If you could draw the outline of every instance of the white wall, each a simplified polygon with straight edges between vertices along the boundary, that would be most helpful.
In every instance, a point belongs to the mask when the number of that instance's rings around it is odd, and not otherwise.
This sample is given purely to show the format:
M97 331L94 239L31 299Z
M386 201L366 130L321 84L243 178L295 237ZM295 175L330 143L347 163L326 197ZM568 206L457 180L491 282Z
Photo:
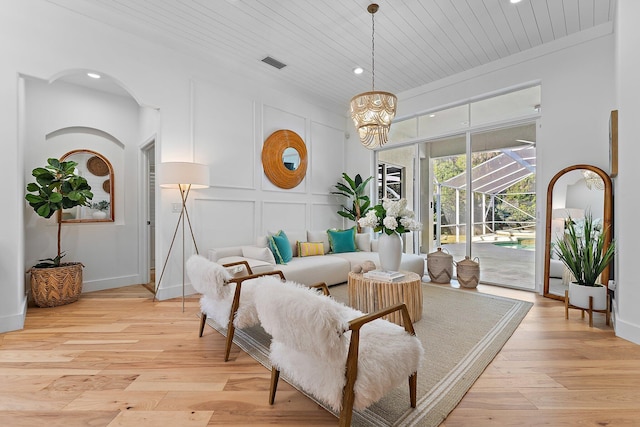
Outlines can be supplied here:
M614 307L616 334L640 345L640 281L637 265L640 254L640 228L638 224L638 214L640 210L640 201L638 185L640 178L640 170L638 166L638 141L640 133L640 106L638 95L640 91L640 56L637 51L640 44L640 29L636 18L640 15L640 3L636 0L618 0L616 16L617 23L616 34L616 90L618 99L619 119L619 175L614 180L615 207L614 212L615 233L618 244L617 250L616 275L617 287Z
M67 11L42 0L23 0L3 9L0 19L0 39L12 42L3 44L3 57L0 66L0 140L4 157L8 203L0 214L0 332L21 328L26 310L25 283L25 217L28 206L24 200L25 164L33 162L29 144L23 144L28 133L19 127L19 117L25 117L29 107L20 74L48 82L68 70L95 70L116 78L140 105L153 108L139 117L137 140L133 143L139 149L149 141L150 132L156 132L156 161L194 161L211 165L211 188L192 192L189 204L200 251L219 245L253 243L258 235L270 228L320 229L343 224L336 212L341 202L328 193L344 169L344 136L346 108L328 104L311 104L299 93L270 82L268 76L249 76L227 68L227 64L195 59ZM260 155L263 140L273 131L280 128L294 128L306 142L310 161L306 179L294 190L278 190L263 176ZM159 268L165 259L178 216L170 212L172 205L180 200L176 190L156 189L156 264ZM160 299L181 295L182 279L181 248L179 244L173 249L159 293ZM141 153L125 157L127 181L140 189ZM136 197L123 202L123 209L137 208L137 225L145 219ZM159 124L155 130L151 124L157 117ZM83 235L92 225L83 224ZM137 256L139 265L142 249ZM67 244L75 239L67 237Z

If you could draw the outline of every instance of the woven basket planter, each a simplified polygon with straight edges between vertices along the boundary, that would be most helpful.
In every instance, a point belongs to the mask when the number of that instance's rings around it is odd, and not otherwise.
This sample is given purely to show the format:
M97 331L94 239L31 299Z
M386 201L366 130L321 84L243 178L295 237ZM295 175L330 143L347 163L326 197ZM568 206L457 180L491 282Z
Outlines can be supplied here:
M443 251L441 247L436 249L438 250L427 255L427 269L431 282L441 284L449 284L452 277L453 271L453 256Z
M465 259L456 263L457 278L459 283L462 287L469 288L474 288L478 285L480 277L480 267L479 260L477 257L472 260L467 256L465 256Z
M63 263L60 267L48 268L31 268L30 273L31 293L35 304L41 307L53 307L68 304L77 301L82 290L83 279L82 272L83 264L79 263Z

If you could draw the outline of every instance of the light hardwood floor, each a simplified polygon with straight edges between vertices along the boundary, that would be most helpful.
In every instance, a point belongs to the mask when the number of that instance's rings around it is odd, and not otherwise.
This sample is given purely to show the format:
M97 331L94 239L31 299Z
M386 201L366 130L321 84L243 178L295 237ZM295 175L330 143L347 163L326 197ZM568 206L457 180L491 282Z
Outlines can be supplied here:
M188 297L184 314L179 299L154 303L151 293L141 285L84 294L78 302L65 306L47 309L29 308L24 330L0 335L0 426L161 426L268 425L313 426L336 425L337 419L281 380L275 406L268 406L269 371L234 345L230 362L223 362L224 338L209 327L202 338L198 337L198 298ZM442 426L625 426L640 425L640 347L615 337L611 328L604 326L604 315L596 315L592 329L576 310L565 321L563 304L530 293L479 285L478 291L528 300L536 303L516 332Z

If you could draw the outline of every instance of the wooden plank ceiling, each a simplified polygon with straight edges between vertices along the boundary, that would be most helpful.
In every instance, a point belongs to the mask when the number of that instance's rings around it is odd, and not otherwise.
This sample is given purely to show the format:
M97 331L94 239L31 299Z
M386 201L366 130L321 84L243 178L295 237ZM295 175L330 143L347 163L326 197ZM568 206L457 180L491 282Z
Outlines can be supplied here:
M48 0L53 3L91 18L172 47L190 55L196 55L242 73L248 77L269 83L292 86L304 93L337 105L347 105L352 95L372 89L371 69L372 21L367 9L368 0ZM378 0L381 9L375 15L375 88L396 93L417 87L443 78L612 21L616 0L524 0L516 5L507 0ZM269 55L287 65L280 70L271 67L260 60ZM356 77L352 71L357 65L365 68L365 74Z

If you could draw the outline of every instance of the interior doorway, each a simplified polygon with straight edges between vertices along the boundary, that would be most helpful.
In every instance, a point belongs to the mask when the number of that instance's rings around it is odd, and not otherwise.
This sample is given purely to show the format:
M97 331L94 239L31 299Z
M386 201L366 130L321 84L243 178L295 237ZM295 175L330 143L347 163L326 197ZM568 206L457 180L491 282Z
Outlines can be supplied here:
M155 294L155 195L155 172L156 168L155 155L155 140L153 140L143 148L143 184L145 197L144 200L145 207L144 244L147 249L146 264L149 270L148 279L144 286Z

